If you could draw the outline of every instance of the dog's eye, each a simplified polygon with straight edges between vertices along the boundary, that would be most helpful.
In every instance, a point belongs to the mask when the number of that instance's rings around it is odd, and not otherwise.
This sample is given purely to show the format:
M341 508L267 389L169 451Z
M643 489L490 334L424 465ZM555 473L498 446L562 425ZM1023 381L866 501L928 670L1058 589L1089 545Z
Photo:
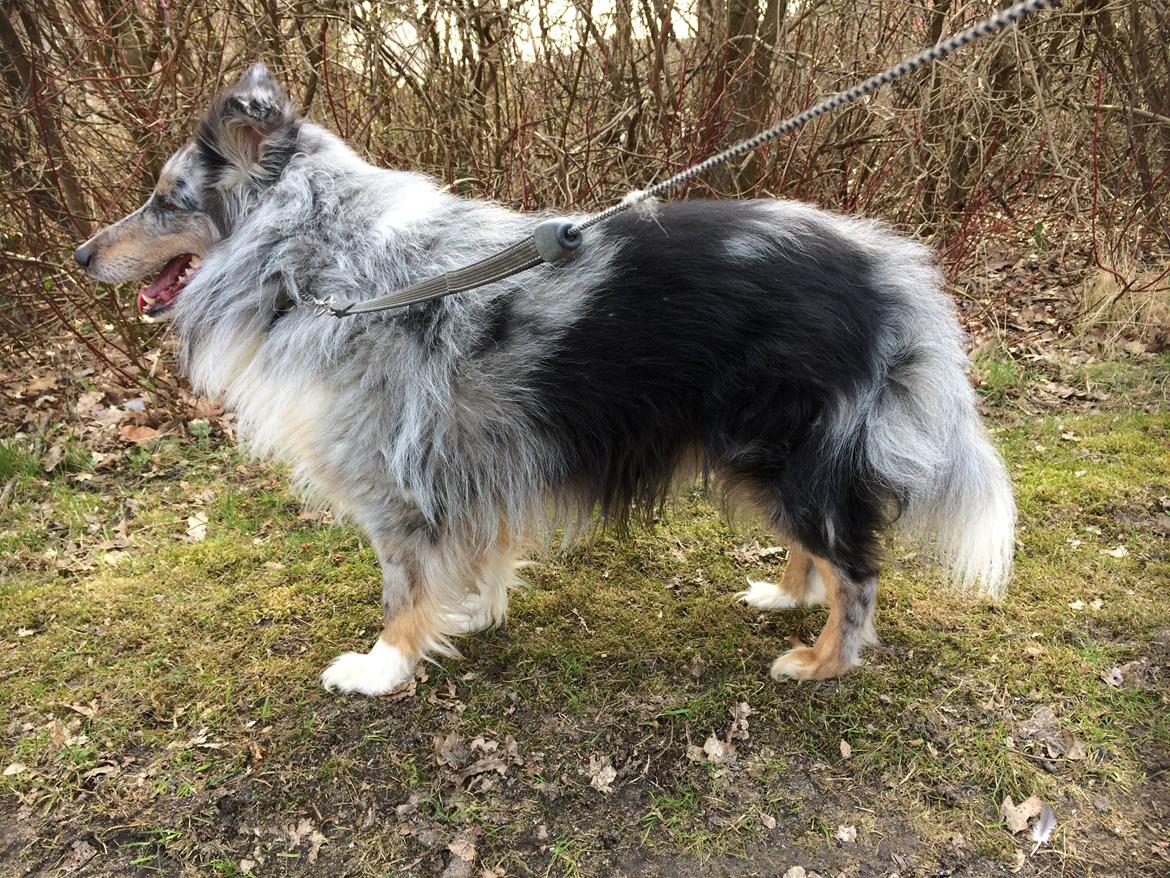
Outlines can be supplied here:
M164 219L175 213L189 212L197 208L193 205L185 204L183 199L178 199L172 196L166 196L156 193L151 200L151 207L153 211Z

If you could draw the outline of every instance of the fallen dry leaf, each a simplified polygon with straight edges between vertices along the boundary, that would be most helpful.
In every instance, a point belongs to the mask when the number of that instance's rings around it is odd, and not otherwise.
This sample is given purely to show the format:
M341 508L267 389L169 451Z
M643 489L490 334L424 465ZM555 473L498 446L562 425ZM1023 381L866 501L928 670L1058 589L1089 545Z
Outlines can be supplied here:
M57 442L47 450L42 461L42 468L44 472L49 473L53 471L63 459L65 450L63 443Z
M455 837L447 846L452 855L446 867L442 873L440 878L470 878L473 864L477 856L474 833L470 830L466 830Z
M67 873L79 869L95 857L99 851L85 840L78 839L71 844L69 853L60 867L62 873Z
M436 761L439 766L450 766L457 769L467 764L470 754L464 739L454 731L443 737L435 736L433 745Z
M1063 729L1053 709L1045 704L1037 707L1030 719L1017 725L1017 731L1020 738L1043 746L1048 757L1054 759L1063 757L1075 761L1084 760L1087 754L1084 744L1071 733Z
M155 439L160 435L158 430L154 428L146 426L125 425L119 429L119 434L124 440L139 444L143 444L151 441Z
M198 397L192 401L190 410L192 419L206 419L219 416L223 414L223 408L222 403L202 397Z
M318 858L320 847L327 842L327 838L319 831L315 829L310 835L308 840L309 842L308 861L312 863L316 862Z
M608 756L591 756L589 767L590 785L599 791L607 794L613 792L612 783L616 778L617 774Z
M729 764L735 762L737 755L736 748L729 743L722 741L713 734L704 742L703 751L711 763L718 764Z
M843 844L848 844L855 843L857 839L857 830L855 826L839 825L834 836L837 840Z
M462 833L448 844L448 850L464 861L473 863L477 855L477 849L475 843L474 836L469 833Z
M776 819L772 816L766 813L760 813L760 821L765 828L769 830L774 830L777 825Z
M187 518L187 524L186 537L193 542L198 542L204 540L207 535L208 515L203 512L196 512Z
M746 740L750 739L748 717L754 712L747 702L739 702L730 711L733 721L725 737L729 741L734 740Z
M405 683L385 694L378 697L391 702L395 702L408 699L414 697L417 691L418 682L425 682L427 678L426 672L416 669L415 675Z
M842 738L839 743L839 749L843 759L850 759L852 755L852 749L850 744Z
M51 722L49 728L49 735L50 743L54 750L58 750L65 746L70 737L64 724L60 719L54 718Z
M98 714L98 702L95 700L86 705L70 704L64 704L62 705L88 719L91 719Z
M80 394L76 403L76 409L78 416L85 420L93 419L98 411L102 406L105 394L101 391L87 391Z
M787 554L783 547L775 546L763 547L756 543L749 543L734 548L731 553L734 560L742 564L755 564L773 558L780 558Z
M1 775L7 777L16 775L26 771L28 767L24 764L19 762L14 762L7 766Z
M38 394L44 391L58 387L58 380L57 376L50 374L42 374L30 380L24 387L25 392L31 394Z
M1012 834L1018 834L1026 829L1030 820L1040 815L1045 807L1045 803L1036 796L1032 796L1017 805L1013 801L1009 795L1003 801L1000 811L1008 827Z
M314 829L314 825L310 819L306 817L302 817L297 823L288 825L285 829L285 834L287 835L290 849L300 846L302 840L310 835Z
M508 766L507 760L497 757L488 757L477 761L462 771L459 776L459 783L461 784L474 776L494 771L499 773L502 776L506 774Z

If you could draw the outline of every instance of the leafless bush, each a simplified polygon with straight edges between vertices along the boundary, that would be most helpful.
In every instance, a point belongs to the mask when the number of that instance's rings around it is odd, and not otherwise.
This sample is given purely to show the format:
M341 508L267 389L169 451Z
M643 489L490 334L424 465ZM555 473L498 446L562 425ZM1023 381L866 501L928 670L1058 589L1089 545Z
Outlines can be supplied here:
M0 0L0 155L6 175L0 230L0 348L5 358L21 357L67 329L107 363L134 375L155 331L135 321L131 296L84 282L68 255L96 226L133 208L146 195L164 158L190 134L210 95L255 58L267 60L308 113L336 130L375 163L426 170L457 190L519 206L592 208L689 163L993 11L994 3L935 0L928 6L890 0L705 0L683 7L670 0L436 0L399 4L288 0ZM1133 0L1083 0L974 47L930 71L826 118L691 187L710 195L774 194L878 216L935 241L956 273L979 259L981 243L998 235L1087 255L1106 272L1127 267L1116 291L1150 274L1140 267L1167 244L1170 153L1170 14L1163 5Z

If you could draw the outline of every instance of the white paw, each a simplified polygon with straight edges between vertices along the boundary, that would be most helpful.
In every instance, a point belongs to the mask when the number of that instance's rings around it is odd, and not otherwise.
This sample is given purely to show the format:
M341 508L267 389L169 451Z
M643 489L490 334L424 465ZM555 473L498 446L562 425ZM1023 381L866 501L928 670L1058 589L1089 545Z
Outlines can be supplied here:
M770 582L748 579L749 589L736 593L736 598L759 610L768 611L796 608L798 604L786 591L779 586Z
M785 677L798 680L812 679L814 666L811 661L811 650L806 647L796 647L778 657L773 663L770 670L770 674L773 679L779 680Z
M321 681L325 688L332 691L349 692L374 696L388 693L410 680L415 664L410 661L396 648L379 639L369 653L348 652L335 659L321 675Z

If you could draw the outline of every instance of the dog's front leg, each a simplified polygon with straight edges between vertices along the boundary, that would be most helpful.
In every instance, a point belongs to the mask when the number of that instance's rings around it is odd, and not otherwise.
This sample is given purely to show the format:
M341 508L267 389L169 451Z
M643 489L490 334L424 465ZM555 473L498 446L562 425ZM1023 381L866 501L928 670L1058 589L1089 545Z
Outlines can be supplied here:
M409 550L407 542L384 537L373 539L379 557L383 580L383 626L381 634L368 653L348 652L338 657L320 676L326 689L377 696L388 693L410 680L417 663L427 651L441 645L435 609L418 556Z

